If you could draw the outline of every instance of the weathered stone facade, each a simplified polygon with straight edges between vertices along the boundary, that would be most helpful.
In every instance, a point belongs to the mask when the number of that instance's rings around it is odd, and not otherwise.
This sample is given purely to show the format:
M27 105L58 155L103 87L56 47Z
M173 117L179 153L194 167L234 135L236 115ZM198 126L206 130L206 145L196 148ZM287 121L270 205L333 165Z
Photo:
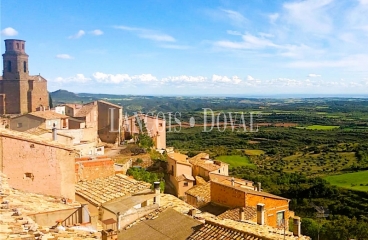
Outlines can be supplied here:
M47 81L39 75L33 76L29 76L28 63L28 56L25 52L25 40L7 39L5 42L5 47L6 51L3 55L3 75L0 81L0 114L22 114L39 110L43 110L49 108L49 97L47 89Z

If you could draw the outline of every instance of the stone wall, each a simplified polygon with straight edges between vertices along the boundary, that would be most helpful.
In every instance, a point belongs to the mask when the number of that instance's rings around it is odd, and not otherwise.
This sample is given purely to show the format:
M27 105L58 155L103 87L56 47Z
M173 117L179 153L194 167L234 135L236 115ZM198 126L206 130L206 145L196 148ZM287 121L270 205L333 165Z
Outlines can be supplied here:
M75 192L74 155L68 150L26 141L3 136L0 136L1 148L7 150L0 155L2 158L3 171L9 179L9 185L14 188L24 191L74 199Z
M98 178L102 178L112 176L115 174L114 166L114 162L110 159L95 159L97 160L80 161L76 162L75 165L75 173L77 181L82 180L93 180Z
M213 181L212 183L211 181L211 202L220 205L232 208L240 207L244 207L246 203L246 198L245 200L246 195L243 191L232 187L217 183L217 182Z

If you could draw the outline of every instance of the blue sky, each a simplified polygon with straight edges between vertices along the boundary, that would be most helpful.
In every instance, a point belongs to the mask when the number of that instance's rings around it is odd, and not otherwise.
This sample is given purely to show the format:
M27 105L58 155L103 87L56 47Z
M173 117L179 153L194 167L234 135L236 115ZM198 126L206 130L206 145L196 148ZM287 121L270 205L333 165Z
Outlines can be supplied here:
M368 93L368 0L246 0L207 0L195 1L167 0L127 1L105 0L84 1L56 0L51 1L3 0L1 6L1 40L13 38L26 40L26 52L30 55L29 66L31 75L41 73L48 81L49 90L65 89L76 92L164 95L219 94L242 94L246 95L263 94L335 94ZM4 42L0 49L4 53Z

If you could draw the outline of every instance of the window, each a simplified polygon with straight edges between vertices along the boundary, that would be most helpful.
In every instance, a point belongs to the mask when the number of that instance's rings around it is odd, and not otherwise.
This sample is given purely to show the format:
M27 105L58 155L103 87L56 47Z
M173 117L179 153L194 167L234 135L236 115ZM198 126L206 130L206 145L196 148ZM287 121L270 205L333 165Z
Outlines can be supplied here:
M27 64L25 60L23 63L24 72L28 71L27 70Z
M284 224L284 218L285 220L284 215L284 211L280 211L282 212L277 212L277 226L284 226L285 222Z
M19 43L16 43L16 44L17 49L21 48L20 47Z
M22 44L22 48L24 51L24 44Z
M161 123L159 123L159 127L162 127L164 125Z
M171 169L171 173L174 177L174 166L172 164Z
M8 72L11 72L12 70L11 61L8 61L7 68Z
M30 173L28 172L24 174L24 179L31 179L33 182L34 177L33 173Z
M218 173L221 173L221 170L219 168Z
M184 182L184 187L187 187L188 186L188 182Z
M17 123L17 128L21 128L22 127L22 123Z

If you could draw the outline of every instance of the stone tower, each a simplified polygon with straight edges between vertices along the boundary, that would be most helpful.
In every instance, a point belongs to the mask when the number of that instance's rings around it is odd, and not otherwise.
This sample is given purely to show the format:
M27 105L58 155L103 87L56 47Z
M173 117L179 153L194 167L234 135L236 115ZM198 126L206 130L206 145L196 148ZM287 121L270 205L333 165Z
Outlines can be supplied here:
M44 110L48 108L49 102L47 88L47 81L40 76L30 76L28 68L28 56L25 52L25 40L7 39L5 42L5 52L3 55L3 76L0 82L0 114L22 114L39 110Z

